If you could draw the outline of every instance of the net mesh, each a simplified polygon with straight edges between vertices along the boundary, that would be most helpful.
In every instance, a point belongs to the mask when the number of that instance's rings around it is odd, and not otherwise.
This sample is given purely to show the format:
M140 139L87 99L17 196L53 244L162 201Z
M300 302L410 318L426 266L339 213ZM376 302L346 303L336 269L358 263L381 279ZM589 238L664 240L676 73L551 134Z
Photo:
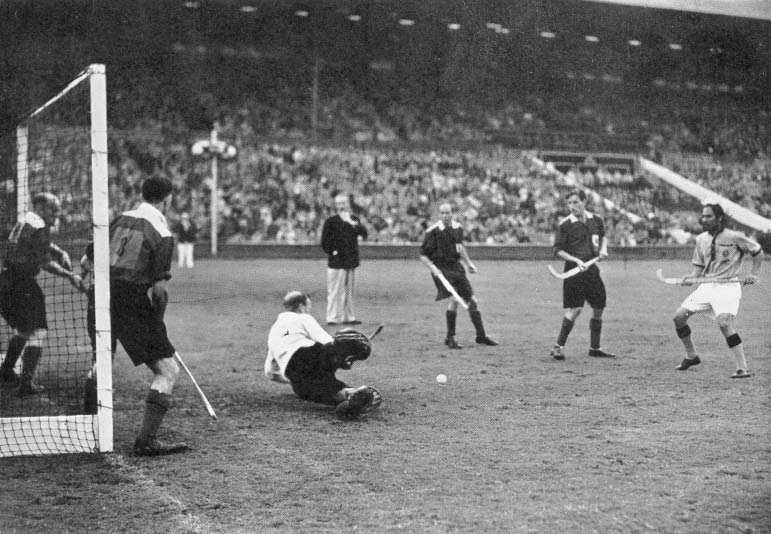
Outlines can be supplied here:
M0 156L3 180L1 193L0 250L6 263L18 243L8 239L24 213L34 210L30 199L42 192L56 194L62 205L58 223L50 229L50 240L70 257L60 258L60 262L80 274L82 257L93 238L90 109L90 89L86 78L49 105L37 111L16 130L4 134L0 141ZM88 329L88 294L75 288L69 280L41 270L35 278L45 297L47 332L41 344L42 353L31 383L41 392L28 394L6 375L6 380L0 383L0 456L24 454L45 454L94 450L95 426L84 401L87 374L92 370L94 352ZM5 359L10 346L19 345L19 331L12 328L7 321L14 311L5 305L4 320L0 321L0 351ZM28 341L15 367L16 374L23 379L31 367L26 353L32 344Z

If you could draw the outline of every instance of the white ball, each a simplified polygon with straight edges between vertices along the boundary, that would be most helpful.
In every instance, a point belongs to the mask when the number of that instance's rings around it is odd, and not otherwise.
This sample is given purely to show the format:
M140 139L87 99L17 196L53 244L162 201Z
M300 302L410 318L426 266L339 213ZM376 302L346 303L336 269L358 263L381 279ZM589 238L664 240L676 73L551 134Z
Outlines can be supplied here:
M436 382L440 384L444 384L447 383L447 376L444 374L438 374L436 377Z

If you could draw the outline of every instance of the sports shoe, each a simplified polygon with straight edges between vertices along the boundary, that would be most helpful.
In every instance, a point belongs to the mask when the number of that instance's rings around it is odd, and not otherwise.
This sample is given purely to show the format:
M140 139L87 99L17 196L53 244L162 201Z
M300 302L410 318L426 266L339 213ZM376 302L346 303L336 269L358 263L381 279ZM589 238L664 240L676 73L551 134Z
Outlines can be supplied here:
M182 442L174 443L167 443L160 441L154 436L151 436L145 439L136 438L133 451L136 456L156 456L172 454L182 452L189 450L188 445Z
M346 399L337 405L335 410L338 417L344 420L354 420L378 407L382 402L382 397L378 391L374 388L369 386L360 386L349 393Z
M617 355L610 353L608 353L599 348L596 349L590 348L588 355L592 357L605 358L613 358Z
M681 362L676 368L676 370L683 371L687 370L689 367L700 364L700 360L698 356L697 356L692 359L688 358L684 358Z
M550 356L554 359L559 360L565 360L564 348L561 346L557 344L555 344L552 348L550 352Z
M476 343L479 344L490 346L496 346L499 344L498 343L486 336L479 336L477 337L476 338Z
M748 378L752 376L752 374L747 370L741 369L737 369L734 374L731 375L731 378Z
M454 338L450 336L445 339L444 344L451 349L460 349L463 347L457 343Z

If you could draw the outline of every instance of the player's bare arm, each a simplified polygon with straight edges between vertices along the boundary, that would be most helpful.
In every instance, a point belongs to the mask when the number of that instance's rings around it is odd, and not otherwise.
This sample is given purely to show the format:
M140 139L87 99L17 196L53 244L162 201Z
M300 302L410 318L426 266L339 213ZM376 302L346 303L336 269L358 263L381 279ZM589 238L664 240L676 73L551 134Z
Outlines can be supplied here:
M151 299L154 311L162 319L164 316L166 307L168 303L168 298L167 281L163 279L157 281L152 285L151 292Z
M568 262L574 262L582 271L586 269L584 262L579 258L563 250L558 250L556 253L557 256Z
M470 258L465 247L461 244L457 244L457 250L461 257L461 261L465 264L470 272L473 273L479 272L473 263Z
M76 288L80 289L82 285L82 278L71 270L54 260L50 260L50 261L41 266L42 269L56 276L69 279L70 283Z

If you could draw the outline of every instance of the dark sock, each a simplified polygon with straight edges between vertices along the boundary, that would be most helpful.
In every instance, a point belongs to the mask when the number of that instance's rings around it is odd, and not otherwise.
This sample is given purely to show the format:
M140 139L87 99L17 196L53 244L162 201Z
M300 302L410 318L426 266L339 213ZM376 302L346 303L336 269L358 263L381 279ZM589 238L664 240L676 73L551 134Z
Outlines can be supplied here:
M146 404L142 427L139 434L138 439L145 440L156 435L163 419L171 404L171 399L170 395L161 393L151 388L146 399Z
M486 337L486 335L480 311L476 310L469 310L469 313L471 320L476 332L476 336L479 338Z
M600 344L602 325L602 320L597 318L592 318L589 325L590 329L590 348L594 349L598 349L602 346Z
M25 338L18 336L14 336L10 341L7 353L1 367L5 371L13 371L27 341Z
M557 344L561 346L565 346L566 342L571 331L574 325L574 321L572 321L565 317L563 317L560 332L557 339Z
M448 338L455 336L456 327L457 311L453 310L447 310L446 313L447 335Z
M31 385L34 374L42 353L42 349L39 347L26 347L22 356L22 383Z

